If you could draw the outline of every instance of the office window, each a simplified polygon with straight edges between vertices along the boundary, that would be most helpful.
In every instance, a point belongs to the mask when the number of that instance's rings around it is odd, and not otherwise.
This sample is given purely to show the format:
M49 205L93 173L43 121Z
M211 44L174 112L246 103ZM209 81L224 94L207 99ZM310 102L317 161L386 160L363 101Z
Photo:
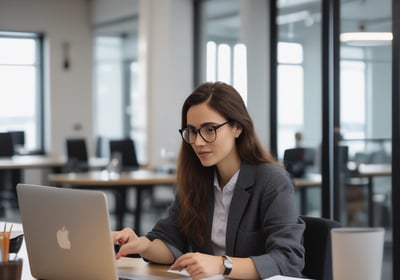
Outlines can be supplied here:
M247 71L246 46L243 44L237 44L230 46L229 44L223 43L218 44L213 41L207 41L207 61L206 65L207 73L206 72L207 81L221 81L233 85L241 95L244 101L247 102Z
M43 152L43 79L43 67L42 63L43 51L43 40L41 34L33 33L0 32L0 131L25 131L25 143L24 152L28 151Z
M278 154L283 156L284 150L295 146L295 133L299 131L303 131L304 119L304 72L302 64L303 62L303 49L301 45L297 43L279 42L278 45L278 81L277 85L278 89L278 120L279 126L278 137L279 149Z
M366 81L365 77L366 67L365 63L361 61L349 61L342 60L341 65L341 100L340 104L341 112L341 130L344 138L351 139L363 139L366 135L366 126L365 128L366 120Z

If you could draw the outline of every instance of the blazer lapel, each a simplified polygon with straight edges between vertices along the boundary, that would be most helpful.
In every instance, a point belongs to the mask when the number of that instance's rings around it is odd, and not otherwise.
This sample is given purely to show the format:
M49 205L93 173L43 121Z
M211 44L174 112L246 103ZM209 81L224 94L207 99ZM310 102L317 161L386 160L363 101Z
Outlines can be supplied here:
M247 164L242 163L237 183L235 189L230 208L227 227L226 240L226 255L233 255L236 242L238 229L248 203L250 195L247 189L255 184L255 167Z

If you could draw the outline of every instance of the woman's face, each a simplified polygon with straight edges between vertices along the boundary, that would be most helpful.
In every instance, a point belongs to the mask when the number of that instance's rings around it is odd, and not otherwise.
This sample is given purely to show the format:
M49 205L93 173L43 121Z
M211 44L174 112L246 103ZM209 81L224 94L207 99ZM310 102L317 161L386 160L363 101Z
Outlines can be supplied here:
M207 167L215 165L219 168L223 168L226 164L231 166L240 163L236 148L235 140L240 134L242 130L240 127L235 124L227 124L220 127L216 130L216 138L214 142L210 143L206 142L198 133L193 144L191 146L203 165ZM216 111L212 109L205 103L191 106L187 113L187 125L197 129L205 125L219 125L225 123L227 120Z

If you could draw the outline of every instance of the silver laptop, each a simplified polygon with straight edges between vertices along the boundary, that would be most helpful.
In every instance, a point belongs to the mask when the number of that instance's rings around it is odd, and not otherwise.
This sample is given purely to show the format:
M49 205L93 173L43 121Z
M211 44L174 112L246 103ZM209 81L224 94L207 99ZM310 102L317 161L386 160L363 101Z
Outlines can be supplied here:
M17 189L18 198L29 262L32 276L41 279L86 279L107 280L118 279L113 242L112 242L108 211L105 194L100 191L76 189L72 189L22 184L18 184ZM137 279L137 275L123 275L128 279Z

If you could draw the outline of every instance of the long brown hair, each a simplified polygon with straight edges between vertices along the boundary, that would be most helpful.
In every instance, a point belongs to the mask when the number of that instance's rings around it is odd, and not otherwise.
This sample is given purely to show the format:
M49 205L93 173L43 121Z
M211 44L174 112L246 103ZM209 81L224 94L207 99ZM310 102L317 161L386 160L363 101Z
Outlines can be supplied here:
M191 106L206 102L208 106L216 111L232 123L236 124L242 128L242 132L236 140L236 145L241 161L252 164L256 164L266 162L278 164L271 154L263 148L256 135L253 122L239 93L231 86L225 83L219 82L212 83L208 82L197 87L187 98L183 104L181 118L181 129L187 127L187 113ZM213 189L214 167L204 167L193 150L190 144L183 141L180 150L178 161L177 175L178 185L178 194L181 206L181 210L179 216L179 222L182 232L199 246L204 245L207 228L207 215L206 211L208 202L209 194Z

